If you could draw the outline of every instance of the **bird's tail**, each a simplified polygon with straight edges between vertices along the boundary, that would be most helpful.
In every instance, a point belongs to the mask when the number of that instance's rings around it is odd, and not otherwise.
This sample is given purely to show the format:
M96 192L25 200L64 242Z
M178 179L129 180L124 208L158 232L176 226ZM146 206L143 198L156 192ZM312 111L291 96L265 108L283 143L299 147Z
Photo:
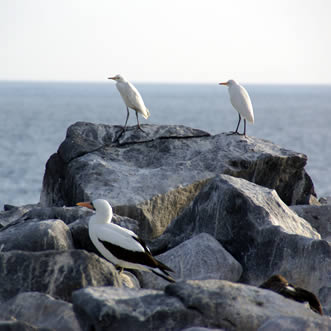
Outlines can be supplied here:
M146 107L144 111L144 112L141 113L144 118L147 119L148 119L148 118L150 115L150 113L148 109Z
M151 271L155 274L168 281L169 282L175 283L175 279L170 276L167 271L162 270L158 268L156 269L151 269Z

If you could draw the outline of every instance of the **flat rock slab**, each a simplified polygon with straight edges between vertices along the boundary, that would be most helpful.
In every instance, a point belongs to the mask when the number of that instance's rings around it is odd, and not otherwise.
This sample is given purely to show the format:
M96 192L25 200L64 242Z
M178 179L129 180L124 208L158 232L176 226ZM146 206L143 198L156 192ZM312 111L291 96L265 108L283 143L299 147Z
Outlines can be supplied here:
M27 323L39 328L47 328L54 330L80 331L81 328L73 310L73 305L67 302L61 300L57 300L50 296L42 293L34 292L25 292L18 295L0 305L0 320L9 320L13 318L21 322Z
M121 289L108 287L82 289L73 293L73 299L74 309L81 324L85 326L86 330L142 330L146 331L153 330L181 330L191 327L201 327L213 329L240 330L254 330L270 319L281 316L293 316L321 321L328 321L327 318L314 313L304 305L287 299L273 292L246 285L219 280L207 280L203 281L190 281L173 284L166 287L165 292L161 291L144 289L140 290Z
M33 252L13 251L0 253L0 302L9 299L22 292L35 291L44 293L66 301L71 301L71 293L75 290L88 286L101 286L105 285L116 286L121 286L121 280L114 266L110 263L92 253L88 253L82 250L69 250L67 251L55 251Z
M145 132L130 129L118 139L119 127L79 122L68 128L66 139L59 148L58 152L48 160L44 177L40 203L44 206L70 206L80 201L102 198L107 199L112 205L116 213L141 221L146 239L160 235L171 221L189 204L207 180L220 173L224 173L243 178L267 187L274 188L287 204L308 203L310 197L314 192L312 181L304 169L307 159L305 155L286 150L266 141L250 137L222 134L212 136L205 132L182 126L168 126L144 125Z
M185 280L222 279L232 281L238 281L242 273L242 267L222 246L214 237L206 233L201 233L164 253L156 257L159 260L167 265L175 272L170 274L178 281ZM149 272L138 272L141 276L141 283L143 288L158 289L163 289L170 283L165 280Z
M202 232L208 233L218 240L223 246L243 267L242 282L259 285L274 274L280 274L297 286L307 289L319 297L326 313L330 314L331 288L331 246L325 240L320 240L320 236L311 226L308 222L301 218L282 202L275 191L257 185L242 179L224 175L220 175L209 181L196 197L192 203L179 217L174 220L161 237L150 243L153 253L166 251Z

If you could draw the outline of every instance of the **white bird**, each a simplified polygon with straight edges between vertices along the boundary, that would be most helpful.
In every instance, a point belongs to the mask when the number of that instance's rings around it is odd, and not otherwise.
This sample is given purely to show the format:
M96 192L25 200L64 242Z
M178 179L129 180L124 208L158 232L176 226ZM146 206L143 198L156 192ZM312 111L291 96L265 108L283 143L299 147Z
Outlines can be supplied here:
M86 207L96 211L89 221L88 229L90 238L97 250L108 260L115 265L121 268L136 269L146 271L151 271L155 274L173 283L174 279L170 276L168 272L173 272L173 270L153 257L149 249L143 241L133 232L111 222L113 215L112 208L107 200L97 199L92 202L83 202L77 203L77 205Z
M244 131L243 135L247 136L246 135L246 121L247 119L250 123L254 123L254 116L252 104L248 93L244 87L234 80L230 80L226 82L220 83L218 85L224 85L228 86L229 93L231 102L234 108L238 111L239 117L238 124L236 130L232 133L239 134L238 130L242 116L244 119Z
M129 108L135 110L138 126L138 128L144 132L144 131L140 126L138 116L138 111L146 120L150 115L149 109L147 109L141 96L137 89L127 80L123 76L118 74L117 76L107 78L116 81L116 86L121 95L123 100L126 105L127 111L127 115L125 124L123 130L124 132L126 129L126 127L129 116Z

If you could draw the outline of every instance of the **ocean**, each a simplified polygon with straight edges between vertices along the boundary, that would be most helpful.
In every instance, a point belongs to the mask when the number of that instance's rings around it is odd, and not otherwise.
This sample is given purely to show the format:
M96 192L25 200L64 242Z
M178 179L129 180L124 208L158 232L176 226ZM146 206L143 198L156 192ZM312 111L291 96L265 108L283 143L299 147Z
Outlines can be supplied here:
M0 86L0 209L3 204L21 205L38 202L46 163L51 154L57 151L59 145L64 140L67 128L76 121L84 121L114 125L125 123L126 109L113 82L98 83L56 82L8 82L2 81ZM308 158L307 170L313 181L318 197L331 196L331 85L246 85L254 107L255 125L247 124L247 134L271 141L287 149L306 154ZM135 84L142 95L146 105L152 114L148 120L141 119L141 123L166 124L180 124L204 130L213 134L235 130L238 118L237 113L230 104L227 88L216 84ZM128 125L136 125L135 113L131 112Z

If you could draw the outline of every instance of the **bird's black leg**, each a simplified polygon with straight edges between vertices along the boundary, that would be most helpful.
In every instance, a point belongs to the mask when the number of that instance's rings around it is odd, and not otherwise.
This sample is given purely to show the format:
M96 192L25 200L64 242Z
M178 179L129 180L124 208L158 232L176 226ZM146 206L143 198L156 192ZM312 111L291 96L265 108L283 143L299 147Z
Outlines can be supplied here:
M239 119L235 132L234 130L234 134L239 134L239 132L238 131L241 120L241 116L242 115L238 114L239 115Z
M125 124L123 128L123 132L124 131L126 130L126 126L128 121L129 115L129 109L127 106L127 115Z
M138 117L138 112L136 112L137 123L138 129L139 129L143 132L145 133L145 132L140 126L139 120Z
M246 138L246 119L244 119L244 132L243 134Z

